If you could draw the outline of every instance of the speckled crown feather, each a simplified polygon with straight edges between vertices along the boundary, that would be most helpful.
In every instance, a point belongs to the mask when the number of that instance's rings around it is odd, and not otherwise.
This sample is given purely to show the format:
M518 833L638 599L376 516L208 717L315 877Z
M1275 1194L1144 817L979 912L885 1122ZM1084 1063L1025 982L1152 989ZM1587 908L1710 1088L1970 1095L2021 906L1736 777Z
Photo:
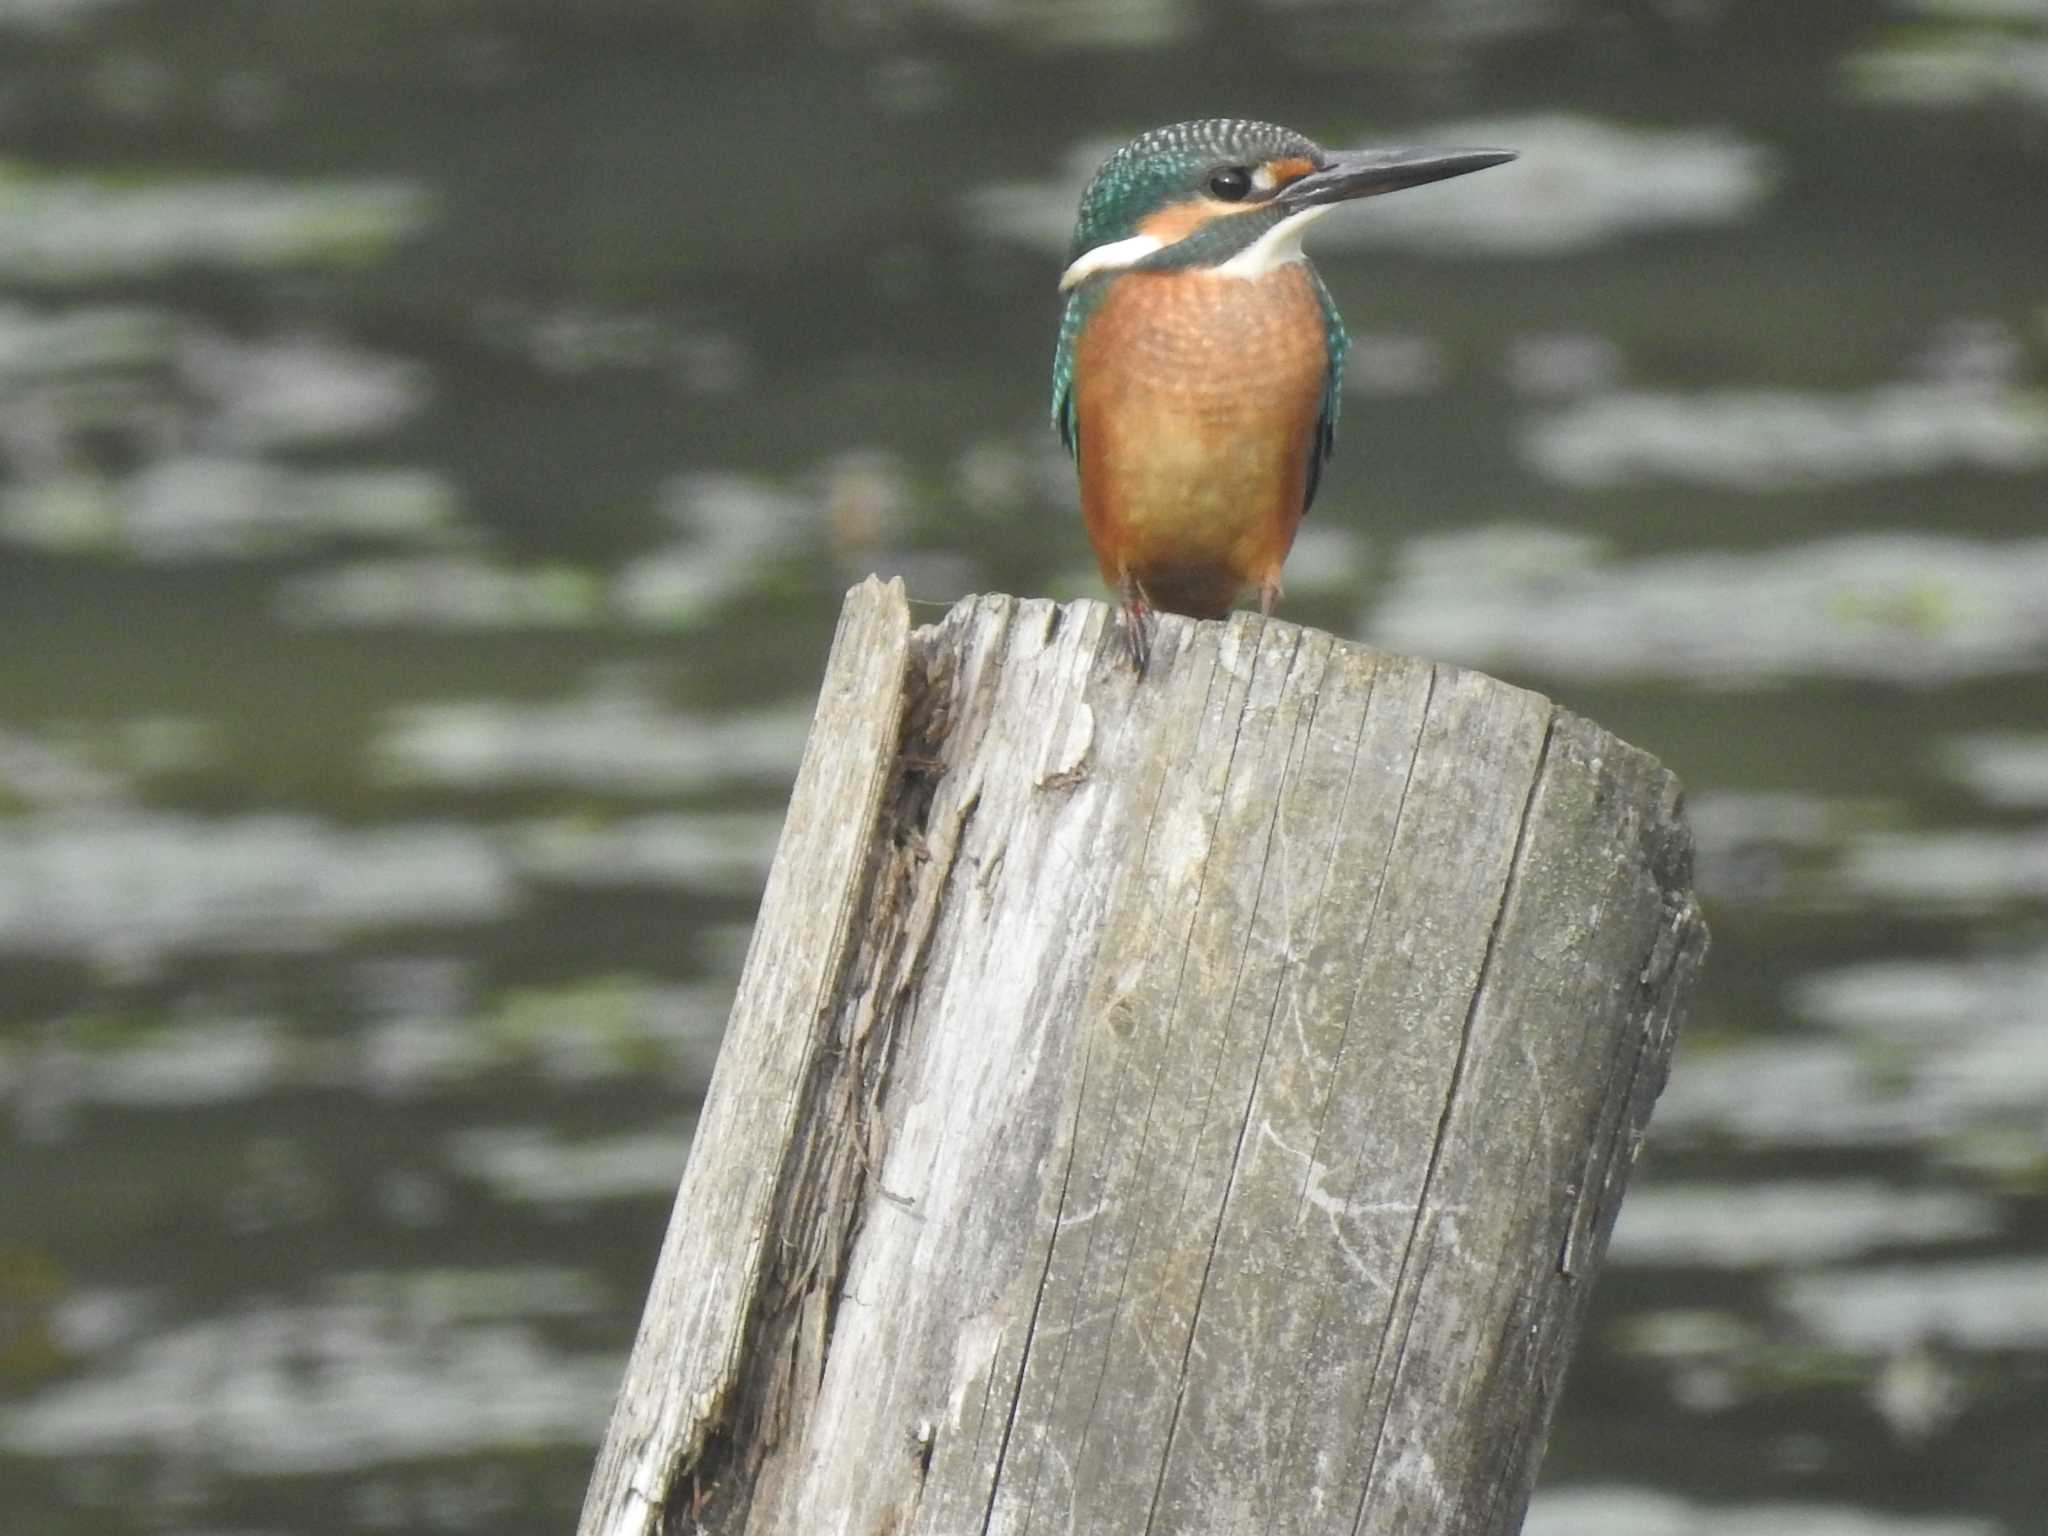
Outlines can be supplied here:
M1227 118L1185 122L1145 131L1112 154L1096 173L1082 197L1070 259L1107 242L1131 236L1140 220L1165 205L1201 194L1208 173L1221 164L1253 165L1277 158L1306 157L1319 166L1327 159L1322 149L1307 137L1274 124Z

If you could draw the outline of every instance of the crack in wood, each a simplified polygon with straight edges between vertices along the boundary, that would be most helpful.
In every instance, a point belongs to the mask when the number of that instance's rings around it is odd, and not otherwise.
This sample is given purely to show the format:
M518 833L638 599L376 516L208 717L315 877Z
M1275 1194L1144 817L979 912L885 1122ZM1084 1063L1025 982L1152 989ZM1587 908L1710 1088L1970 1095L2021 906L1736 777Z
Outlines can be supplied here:
M1004 1487L1002 1474L1022 1404L1026 1378L1057 1245L1057 1238L1069 1193L1078 1138L1070 1135L1052 1222L1018 1360L1001 1441L994 1463L980 1529L983 1536L991 1530L997 1501ZM1092 1053L1084 1041L1075 1102L1076 1118L1085 1102Z
M1556 713L1553 707L1547 719L1516 826L1513 849L1498 888L1475 981L1465 1013L1457 1050L1415 1205L1415 1213L1390 1292L1390 1306L1398 1312L1408 1291L1407 1277L1418 1237L1427 1225L1432 1253L1436 1236L1430 1198L1454 1115L1459 1110L1476 1020L1487 994L1501 939L1502 918L1517 887L1527 852L1532 810L1543 779L1556 726ZM1373 1445L1362 1481L1360 1511L1354 1530L1363 1524L1365 1503L1375 1486L1388 1423L1384 1407L1375 1427ZM1401 1341L1390 1373L1386 1377L1388 1406L1399 1377L1415 1315L1415 1305L1411 1300L1401 1326ZM1381 1355L1384 1360L1385 1339L1382 1335Z
M933 841L931 818L949 765L944 750L952 725L956 657L944 646L918 645L914 636L905 681L906 702L891 780L883 795L878 850L861 885L867 910L845 947L834 993L842 1000L815 1055L780 1178L771 1225L777 1257L767 1266L759 1304L717 1420L720 1430L677 1474L695 1489L727 1482L748 1483L803 1418L821 1380L839 1307L846 1262L866 1218L865 1188L877 1179L883 1156L880 1108L901 1013L915 992L941 903L980 797L970 794ZM717 1511L722 1525L745 1524L746 1501L736 1500ZM693 1495L690 1520L701 1527L706 1501Z
M1190 1310L1176 1382L1176 1392L1160 1452L1153 1496L1145 1514L1144 1536L1150 1536L1159 1514L1159 1499L1171 1462L1186 1392L1188 1367L1202 1319L1202 1309L1230 1205L1230 1196L1256 1100L1260 1074L1278 1010L1287 968L1283 964L1274 978L1274 995L1240 1113L1229 1165L1211 1229L1202 1272ZM1253 939L1271 872L1291 780L1283 768L1279 793L1272 797L1272 811L1266 822L1259 875L1225 1012L1234 1013L1252 951ZM1283 754L1283 765L1296 761L1294 747L1313 735L1316 694L1311 686L1307 704L1290 733ZM1224 1058L1221 1052L1211 1073L1201 1118L1206 1123ZM1302 637L1297 633L1288 663L1290 681L1302 651ZM1193 1177L1192 1162L1181 1192L1183 1209Z

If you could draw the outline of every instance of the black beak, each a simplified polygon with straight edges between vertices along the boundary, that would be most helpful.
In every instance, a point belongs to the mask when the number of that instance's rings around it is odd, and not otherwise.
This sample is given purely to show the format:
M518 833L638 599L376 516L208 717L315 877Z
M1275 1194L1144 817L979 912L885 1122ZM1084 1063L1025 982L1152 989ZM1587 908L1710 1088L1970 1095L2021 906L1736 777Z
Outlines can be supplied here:
M1275 203L1292 211L1401 190L1475 172L1516 159L1516 151L1492 149L1445 151L1411 149L1389 149L1334 153L1324 167L1290 183L1273 198Z

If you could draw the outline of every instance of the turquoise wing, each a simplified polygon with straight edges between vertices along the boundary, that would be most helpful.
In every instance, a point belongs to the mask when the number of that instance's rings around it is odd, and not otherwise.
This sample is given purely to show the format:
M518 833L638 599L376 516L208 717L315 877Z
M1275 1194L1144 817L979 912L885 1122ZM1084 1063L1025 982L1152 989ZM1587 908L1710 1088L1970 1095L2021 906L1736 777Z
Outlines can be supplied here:
M1310 451L1303 510L1305 514L1315 499L1325 465L1333 449L1341 402L1341 388L1348 337L1340 313L1318 273L1310 265L1309 274L1322 310L1329 364Z
M1064 305L1053 364L1051 422L1070 455L1078 455L1073 395L1075 356L1077 341L1088 311L1093 307L1092 299L1084 299L1085 289L1070 294Z

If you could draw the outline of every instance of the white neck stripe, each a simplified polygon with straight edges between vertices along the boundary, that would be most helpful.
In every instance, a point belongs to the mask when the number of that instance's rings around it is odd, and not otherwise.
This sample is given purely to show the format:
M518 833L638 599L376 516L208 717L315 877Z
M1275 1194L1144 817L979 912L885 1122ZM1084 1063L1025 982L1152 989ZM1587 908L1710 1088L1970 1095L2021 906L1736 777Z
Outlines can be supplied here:
M1216 275L1255 280L1285 264L1302 259L1301 239L1309 223L1329 211L1329 204L1306 207L1283 219L1240 252L1206 271ZM1092 248L1073 261L1062 275L1058 289L1064 293L1097 273L1127 270L1168 245L1152 235L1139 235Z
M1092 248L1074 260L1062 275L1058 290L1065 292L1098 272L1127 269L1146 257L1163 248L1164 242L1152 235L1139 235Z

